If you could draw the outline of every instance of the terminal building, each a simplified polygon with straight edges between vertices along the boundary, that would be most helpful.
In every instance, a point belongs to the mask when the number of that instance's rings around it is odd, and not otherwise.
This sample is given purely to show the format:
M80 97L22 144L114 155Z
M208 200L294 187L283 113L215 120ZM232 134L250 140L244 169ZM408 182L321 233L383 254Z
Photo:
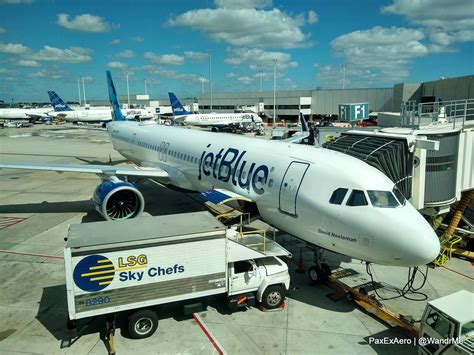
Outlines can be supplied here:
M418 104L437 101L474 99L474 75L463 77L444 79L420 83L403 83L397 84L392 87L378 88L322 89L276 91L275 96L276 106L275 110L276 121L285 120L296 120L300 111L309 118L317 119L323 116L337 116L339 104L369 102L369 112L391 112L400 113L402 102L412 101ZM198 111L203 113L214 112L219 113L249 111L256 112L269 121L273 121L274 107L274 91L252 92L213 92L211 108L211 93L205 93L196 98L180 98L190 111ZM149 107L154 113L167 115L172 113L168 97L152 98L148 95L130 95L130 107ZM107 100L89 100L91 106L109 105ZM121 95L120 100L124 107L128 106L128 95Z

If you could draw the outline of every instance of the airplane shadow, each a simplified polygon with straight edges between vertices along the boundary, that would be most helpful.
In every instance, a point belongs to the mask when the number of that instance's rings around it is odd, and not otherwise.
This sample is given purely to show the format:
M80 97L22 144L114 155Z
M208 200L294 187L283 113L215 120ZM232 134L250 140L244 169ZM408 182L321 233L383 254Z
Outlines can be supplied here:
M87 212L90 210L94 210L93 203L89 200L80 200L78 201L54 202L49 202L45 201L38 203L31 203L8 205L0 205L0 213L71 213L78 212L76 213Z

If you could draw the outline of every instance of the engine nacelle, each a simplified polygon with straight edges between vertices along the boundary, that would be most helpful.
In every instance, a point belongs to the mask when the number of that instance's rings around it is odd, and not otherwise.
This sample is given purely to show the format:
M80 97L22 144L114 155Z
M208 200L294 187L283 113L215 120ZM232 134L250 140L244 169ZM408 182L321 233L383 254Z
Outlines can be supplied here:
M129 219L139 217L143 212L145 203L143 196L140 191L136 188L131 183L122 181L116 177L112 177L98 185L95 191L93 198L95 205L97 211L107 220Z

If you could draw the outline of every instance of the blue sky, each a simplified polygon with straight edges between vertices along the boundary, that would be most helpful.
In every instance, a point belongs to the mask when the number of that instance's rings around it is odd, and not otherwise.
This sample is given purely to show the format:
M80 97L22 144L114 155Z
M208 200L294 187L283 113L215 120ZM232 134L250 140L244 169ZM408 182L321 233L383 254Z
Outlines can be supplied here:
M212 50L213 91L259 91L261 75L264 90L273 90L273 59L277 59L277 89L342 88L342 65L345 65L346 87L390 87L399 82L418 82L473 74L474 4L471 0L404 0L366 1L252 0L103 1L17 0L0 0L0 98L6 101L47 100L47 90L55 90L66 100L78 100L77 79L84 76L87 98L103 99L107 97L105 69L111 70L120 93L126 95L125 72L129 73L130 93L144 93L144 79L148 84L148 93L153 97L165 98L167 91L175 91L179 97L199 96L203 80L204 90L208 91L209 60L207 50Z

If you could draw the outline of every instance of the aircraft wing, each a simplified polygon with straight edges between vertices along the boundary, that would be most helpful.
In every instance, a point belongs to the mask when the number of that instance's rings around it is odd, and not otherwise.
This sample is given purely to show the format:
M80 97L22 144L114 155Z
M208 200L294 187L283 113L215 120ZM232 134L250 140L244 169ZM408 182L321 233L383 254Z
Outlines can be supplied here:
M204 200L209 201L217 205L226 203L235 200L241 200L245 201L252 202L252 200L246 197L230 191L223 189L212 189L201 193L201 196Z
M13 169L36 170L64 172L87 173L101 174L109 176L116 175L135 176L144 177L167 178L169 174L165 171L160 169L148 167L125 166L115 165L99 165L77 164L48 164L26 163L0 163L0 169Z

